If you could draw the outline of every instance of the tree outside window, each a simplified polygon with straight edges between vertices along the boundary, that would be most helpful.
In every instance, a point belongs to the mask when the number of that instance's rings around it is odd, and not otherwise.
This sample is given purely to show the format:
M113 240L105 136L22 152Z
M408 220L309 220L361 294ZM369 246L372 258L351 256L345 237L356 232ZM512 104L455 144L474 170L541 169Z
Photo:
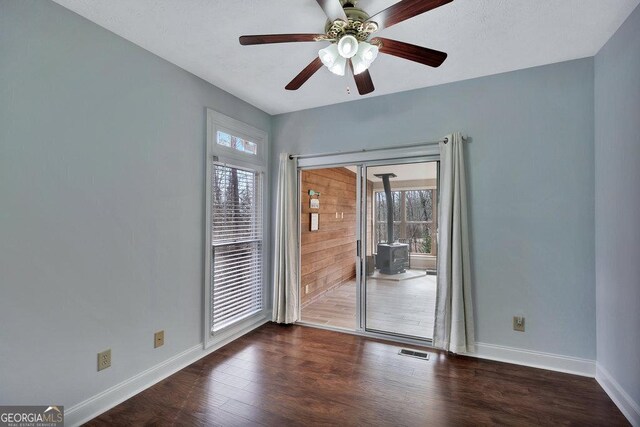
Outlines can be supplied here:
M394 202L394 237L398 242L408 244L410 253L436 255L435 237L436 233L436 189L416 189L412 190L393 191L392 195ZM374 193L375 205L375 243L383 243L387 241L386 227L387 209L385 193L380 191Z

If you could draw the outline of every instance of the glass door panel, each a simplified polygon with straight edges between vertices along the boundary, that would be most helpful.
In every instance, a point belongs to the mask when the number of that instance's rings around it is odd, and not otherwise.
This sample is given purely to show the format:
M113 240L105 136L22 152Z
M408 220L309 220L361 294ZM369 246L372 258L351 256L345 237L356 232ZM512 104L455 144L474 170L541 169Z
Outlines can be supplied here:
M433 162L410 163L365 167L366 178L363 192L366 199L366 210L364 222L365 246L365 272L364 276L365 308L365 330L428 340L432 339L434 318L436 289L438 164Z
M360 212L358 206L359 178L357 166L341 166L304 170L300 170L300 274L300 318L302 322L332 328L355 330L357 326L358 288L360 262L357 256Z

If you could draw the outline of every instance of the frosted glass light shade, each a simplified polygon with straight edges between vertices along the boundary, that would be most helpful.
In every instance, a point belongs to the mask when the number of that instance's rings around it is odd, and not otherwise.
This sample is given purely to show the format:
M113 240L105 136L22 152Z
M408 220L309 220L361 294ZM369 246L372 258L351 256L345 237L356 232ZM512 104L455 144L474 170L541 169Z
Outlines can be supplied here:
M351 59L353 66L353 70L356 75L361 73L368 69L369 67L376 58L378 53L378 47L370 44L366 42L361 42L358 47L357 54Z
M351 60L353 67L353 73L356 75L361 73L368 69L368 66L366 62L361 59L356 55Z
M333 73L342 76L345 74L346 64L346 59L339 54L337 45L334 43L326 48L320 50L318 54L323 64Z
M352 35L345 35L338 41L338 51L340 55L344 58L351 58L357 54L358 48L358 40Z
M361 42L358 47L357 55L362 59L370 64L376 59L379 50L377 46L370 44L366 42Z
M341 57L338 52L338 49L335 43L334 43L329 46L323 49L319 50L318 54L322 62L327 68L331 68L334 64L337 58Z
M344 76L345 75L346 65L346 59L340 56L338 56L338 57L335 61L332 66L328 67L331 72L340 76Z

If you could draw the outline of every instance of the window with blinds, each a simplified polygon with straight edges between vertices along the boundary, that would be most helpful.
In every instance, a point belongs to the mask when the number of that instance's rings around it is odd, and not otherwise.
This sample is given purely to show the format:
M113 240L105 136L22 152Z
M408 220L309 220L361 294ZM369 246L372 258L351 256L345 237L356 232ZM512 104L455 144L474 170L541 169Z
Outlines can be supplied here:
M212 171L211 194L211 240L212 244L211 275L211 296L210 330L215 332L252 315L263 309L263 235L262 186L260 173L249 169L242 169L214 163Z

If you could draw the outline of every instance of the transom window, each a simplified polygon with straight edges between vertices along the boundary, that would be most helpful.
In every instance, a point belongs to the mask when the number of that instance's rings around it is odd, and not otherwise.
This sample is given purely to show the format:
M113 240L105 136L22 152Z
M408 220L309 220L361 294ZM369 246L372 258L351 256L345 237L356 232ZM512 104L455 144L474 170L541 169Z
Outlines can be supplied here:
M253 155L257 155L258 151L258 146L255 142L249 141L234 135L218 130L216 134L216 140L218 145L231 148L240 152L249 154Z

